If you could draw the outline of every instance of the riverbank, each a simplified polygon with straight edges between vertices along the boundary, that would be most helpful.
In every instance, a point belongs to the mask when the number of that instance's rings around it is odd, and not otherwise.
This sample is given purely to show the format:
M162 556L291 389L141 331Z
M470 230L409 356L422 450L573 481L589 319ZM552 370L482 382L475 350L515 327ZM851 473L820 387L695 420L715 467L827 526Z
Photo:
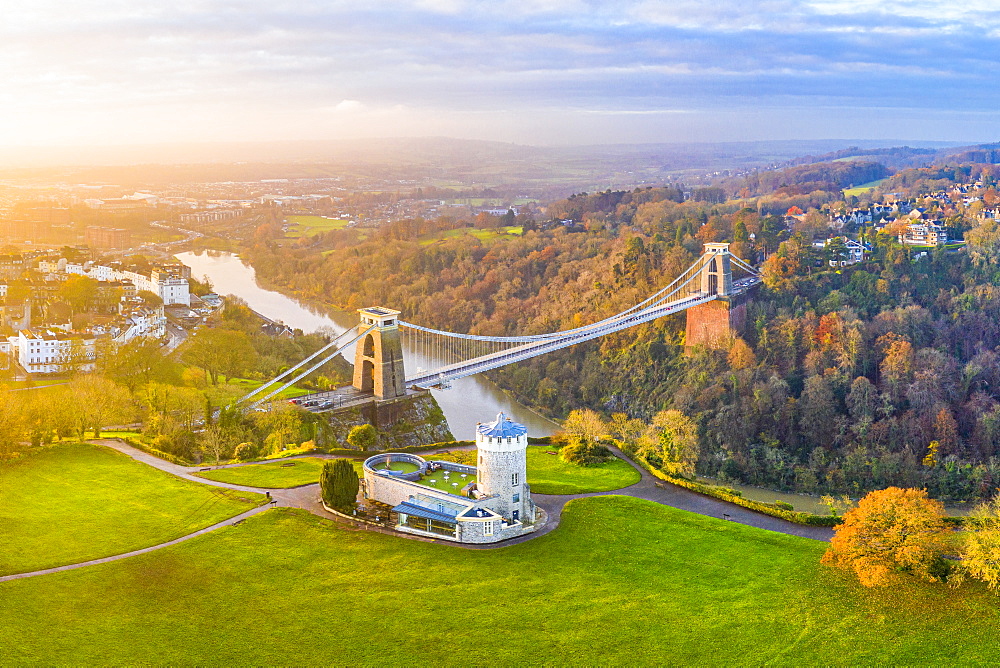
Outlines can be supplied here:
M177 258L192 269L192 275L208 277L217 293L234 295L245 301L250 308L274 320L305 332L331 330L338 334L358 324L357 314L337 310L329 306L319 307L262 286L253 267L247 264L236 254L227 252L178 253ZM526 426L532 436L548 436L559 430L558 424L521 404L486 377L479 375L455 380L450 390L433 390L432 394L444 413L451 431L457 439L471 438L478 423L490 420L501 411ZM407 366L412 369L439 366L443 361L403 348ZM344 353L352 362L353 352L350 348Z

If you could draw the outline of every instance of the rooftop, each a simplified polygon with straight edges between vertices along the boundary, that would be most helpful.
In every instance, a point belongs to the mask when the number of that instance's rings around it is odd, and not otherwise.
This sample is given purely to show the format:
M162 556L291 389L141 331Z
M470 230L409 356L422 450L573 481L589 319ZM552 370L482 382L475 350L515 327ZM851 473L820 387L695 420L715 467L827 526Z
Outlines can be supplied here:
M484 436L501 438L508 437L519 437L527 434L527 429L524 425L514 422L501 411L494 422L485 424L479 424L477 427L477 433Z

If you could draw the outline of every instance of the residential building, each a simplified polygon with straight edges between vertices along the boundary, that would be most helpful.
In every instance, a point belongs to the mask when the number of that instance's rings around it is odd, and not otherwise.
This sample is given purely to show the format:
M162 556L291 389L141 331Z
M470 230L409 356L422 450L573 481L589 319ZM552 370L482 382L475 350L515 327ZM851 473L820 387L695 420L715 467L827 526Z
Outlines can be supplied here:
M947 230L941 225L932 221L922 221L908 224L904 232L898 236L899 242L905 245L926 246L934 246L943 245L948 242Z
M15 342L18 362L25 371L31 374L50 374L63 372L74 366L82 370L88 371L94 368L97 338L92 333L74 334L49 330L39 333L28 330L20 330Z

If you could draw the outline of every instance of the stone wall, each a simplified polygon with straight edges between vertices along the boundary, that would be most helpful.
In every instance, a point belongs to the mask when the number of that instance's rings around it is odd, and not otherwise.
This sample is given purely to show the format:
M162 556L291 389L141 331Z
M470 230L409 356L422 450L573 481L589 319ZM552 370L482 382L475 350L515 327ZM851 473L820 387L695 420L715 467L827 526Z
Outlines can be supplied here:
M363 406L323 413L330 425L334 437L342 447L347 447L347 436L353 427L364 424L372 424L379 432L379 450L388 450L453 440L444 415L433 396L426 392L386 402L373 401Z

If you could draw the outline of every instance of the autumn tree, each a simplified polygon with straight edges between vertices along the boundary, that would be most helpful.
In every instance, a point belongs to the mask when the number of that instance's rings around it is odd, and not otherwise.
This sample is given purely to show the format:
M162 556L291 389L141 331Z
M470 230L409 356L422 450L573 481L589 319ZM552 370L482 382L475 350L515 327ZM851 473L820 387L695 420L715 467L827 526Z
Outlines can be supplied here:
M84 375L71 380L69 386L74 401L79 410L78 415L81 435L89 428L93 430L95 438L100 438L101 429L107 426L125 423L134 417L134 406L131 394L124 388L107 379L93 375Z
M652 427L657 436L656 453L662 461L664 471L671 474L692 478L695 474L695 469L700 453L696 425L692 419L679 410L665 410L654 415Z
M992 590L1000 592L1000 495L976 508L969 516L965 523L964 542L962 554L961 569L973 577L982 581Z
M949 532L944 522L944 507L942 503L929 498L925 490L890 488L872 492L859 501L858 506L844 513L844 522L837 527L829 548L824 555L823 561L855 572L862 584L868 587L886 585L891 581L893 572L907 572L931 581L940 579L936 574Z
M564 423L563 427L563 431L567 434L578 436L584 440L592 442L600 440L607 430L607 426L599 414L595 411L588 409L571 411Z
M733 342L728 354L727 360L731 368L735 370L741 370L750 368L756 365L756 359L753 351L747 343L742 338L736 337Z

